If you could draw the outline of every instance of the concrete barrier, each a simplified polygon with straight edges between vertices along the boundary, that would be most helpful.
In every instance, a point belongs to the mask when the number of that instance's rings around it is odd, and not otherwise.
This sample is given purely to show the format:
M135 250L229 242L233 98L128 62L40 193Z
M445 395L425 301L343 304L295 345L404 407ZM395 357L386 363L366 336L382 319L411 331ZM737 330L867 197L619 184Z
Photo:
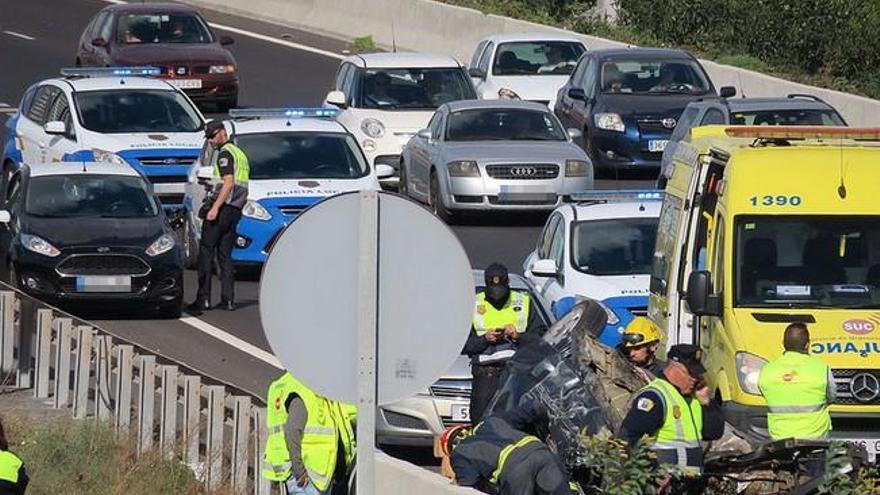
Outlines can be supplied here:
M476 495L480 493L474 489L456 486L443 476L381 453L377 453L375 466L376 470L376 492L384 495L443 494Z

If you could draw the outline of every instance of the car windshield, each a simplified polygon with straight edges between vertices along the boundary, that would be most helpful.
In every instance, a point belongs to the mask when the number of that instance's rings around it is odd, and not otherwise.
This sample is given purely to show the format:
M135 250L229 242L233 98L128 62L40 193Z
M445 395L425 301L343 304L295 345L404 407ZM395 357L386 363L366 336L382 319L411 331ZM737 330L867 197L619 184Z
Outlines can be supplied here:
M168 14L152 13L146 14L132 13L119 16L117 27L117 39L119 43L128 44L183 43L210 43L214 41L211 32L200 17L194 14L186 13Z
M584 49L581 44L574 42L548 41L534 41L530 42L519 42L503 43L498 46L493 66L493 74L506 76L527 75L567 75L571 73Z
M56 175L31 178L29 182L25 210L31 216L61 218L84 217L119 218L137 218L154 217L159 213L159 208L147 182L140 177L130 176L100 175L84 174L80 175Z
M468 78L460 68L417 68L405 69L371 69L366 71L360 100L362 108L390 110L403 109L435 109L446 102L468 99L475 99L476 95Z
M567 140L567 135L563 130L557 119L549 112L545 111L508 108L489 108L485 109L471 109L451 112L448 119L446 137L446 141L483 141L506 140L562 141Z
M594 220L575 222L572 227L572 263L577 270L591 275L604 276L650 274L658 223L657 218L628 218L624 219Z
M816 109L770 110L743 112L735 112L731 114L731 124L738 125L804 125L827 126L841 126L845 125L839 115L832 110Z
M183 95L173 90L112 90L108 91L91 91L75 92L74 97L82 126L94 132L113 134L155 132L196 132L202 128L202 121L197 111Z
M338 133L302 132L273 132L275 133L241 134L236 137L235 141L248 157L251 179L263 180L268 179L350 179L365 176L368 172L367 164L354 139L350 135Z
M603 93L616 93L657 95L670 94L701 95L709 93L710 85L704 72L695 60L681 58L665 60L659 59L636 59L606 60L602 62L600 87Z
M736 272L736 305L750 307L853 307L880 308L880 216L852 217L824 216L748 216L737 219L734 260Z

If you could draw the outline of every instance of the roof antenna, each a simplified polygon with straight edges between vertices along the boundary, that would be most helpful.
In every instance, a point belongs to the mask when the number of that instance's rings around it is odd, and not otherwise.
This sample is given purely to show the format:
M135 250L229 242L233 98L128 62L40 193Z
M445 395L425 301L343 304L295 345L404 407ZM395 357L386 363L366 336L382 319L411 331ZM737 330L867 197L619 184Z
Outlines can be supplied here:
M839 159L840 183L837 189L838 194L841 199L845 199L847 195L847 191L845 183L845 166L843 156L843 140L841 139L839 146L839 152L840 150Z
M392 41L392 52L395 53L397 52L396 43L396 36L394 22L393 16L391 20Z
M741 71L737 71L737 78L739 83L740 89L741 98L746 98L744 87L742 80L742 76Z

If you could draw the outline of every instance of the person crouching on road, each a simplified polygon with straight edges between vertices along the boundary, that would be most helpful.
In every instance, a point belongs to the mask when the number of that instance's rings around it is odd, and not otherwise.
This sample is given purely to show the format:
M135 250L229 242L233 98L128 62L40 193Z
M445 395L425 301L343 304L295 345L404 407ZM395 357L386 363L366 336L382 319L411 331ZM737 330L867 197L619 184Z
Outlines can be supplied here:
M348 493L348 478L353 468L356 450L355 434L356 414L355 406L330 400L315 393L289 374L285 373L271 384L267 396L267 423L268 433L262 473L265 478L282 483L284 488L283 495L344 495Z
M676 480L664 479L660 487L664 490L669 483L673 483L673 493L702 493L702 487L690 477L701 475L703 466L703 450L701 440L710 441L720 439L724 431L724 419L719 405L711 399L709 387L701 380L706 371L700 360L701 350L697 346L686 344L672 346L667 355L669 360L664 370L635 396L617 435L633 449L647 436L647 444L655 454L657 462L679 468L686 478Z
M205 125L205 136L210 145L219 151L214 166L214 190L212 195L213 201L203 220L198 255L198 288L196 300L187 307L188 311L197 314L210 309L212 272L214 257L216 255L219 267L221 284L221 297L219 308L231 311L235 309L234 300L234 268L232 260L232 252L236 237L236 229L248 196L249 168L248 158L243 151L230 141L226 130L222 121L214 120Z
M0 495L20 495L24 494L28 485L29 481L23 462L18 456L9 450L9 443L6 436L2 421L0 421Z
M655 323L647 318L640 316L633 319L624 330L619 348L622 354L633 364L645 370L655 377L660 375L665 367L666 363L656 358L656 351L661 341L661 332Z
M831 420L827 405L835 399L836 385L828 365L823 361L808 355L810 341L808 328L802 323L792 323L785 329L783 343L785 351L780 357L764 366L760 372L758 386L768 405L768 428L770 436L773 440L789 438L804 439L827 439L831 430Z
M513 355L522 335L527 332L540 335L546 331L546 326L542 321L530 297L526 292L511 290L509 284L509 276L507 268L499 263L493 263L484 271L486 290L477 294L471 332L462 352L471 358L473 380L469 412L471 423L475 424L479 422L498 388L500 377L506 362Z

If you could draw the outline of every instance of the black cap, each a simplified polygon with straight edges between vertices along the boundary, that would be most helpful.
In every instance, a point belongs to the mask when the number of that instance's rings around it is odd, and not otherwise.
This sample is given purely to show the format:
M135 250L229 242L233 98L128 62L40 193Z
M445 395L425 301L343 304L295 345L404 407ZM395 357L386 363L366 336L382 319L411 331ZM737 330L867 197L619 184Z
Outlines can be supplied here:
M225 128L221 120L211 120L206 124L204 134L207 139L211 139L215 134L218 131Z
M697 346L689 344L679 344L671 347L666 357L671 361L679 362L685 365L691 375L698 377L707 372L701 361L701 357L702 353L701 349Z
M496 262L489 265L484 272L486 286L508 285L509 279L507 268L502 264Z

